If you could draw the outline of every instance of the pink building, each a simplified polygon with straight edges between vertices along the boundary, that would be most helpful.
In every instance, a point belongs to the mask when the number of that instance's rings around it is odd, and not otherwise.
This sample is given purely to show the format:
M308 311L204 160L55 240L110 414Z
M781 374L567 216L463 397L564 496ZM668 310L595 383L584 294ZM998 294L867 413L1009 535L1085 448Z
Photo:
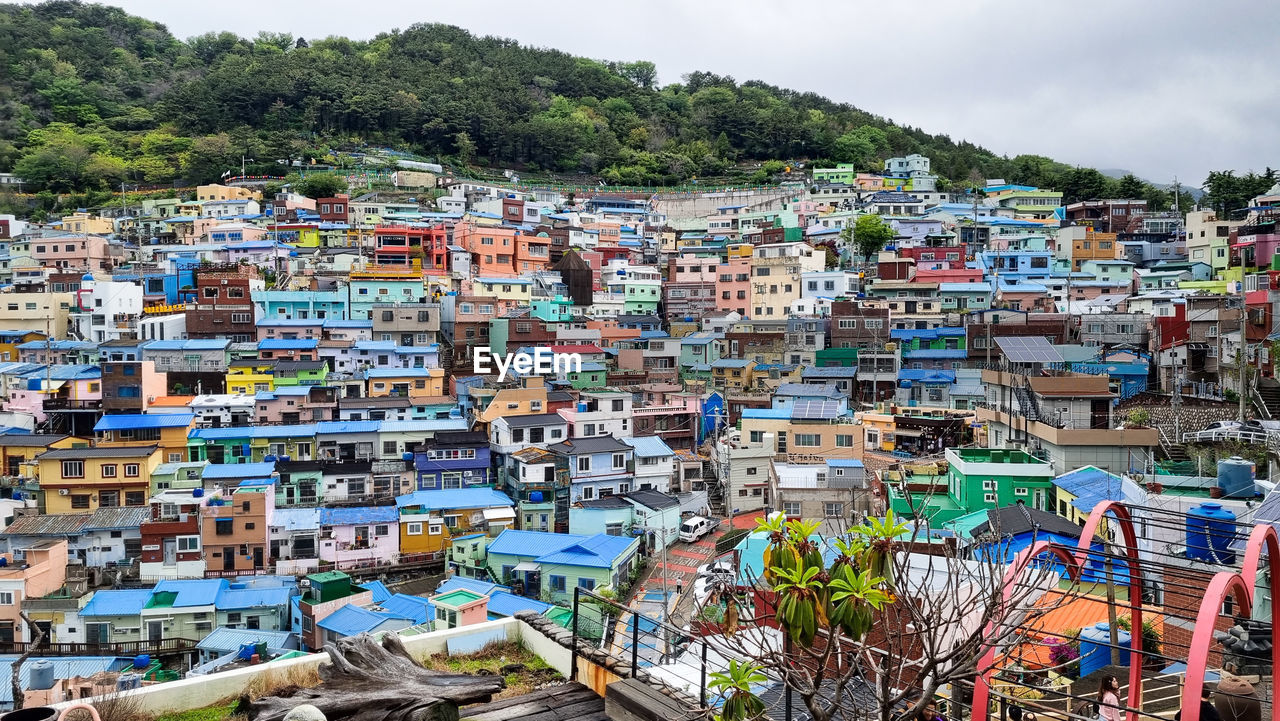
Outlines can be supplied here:
M84 270L89 271L108 270L112 267L107 239L101 236L69 234L35 239L31 243L32 256L46 266L72 270Z
M257 392L255 399L253 416L258 424L272 425L309 423L334 419L337 406L337 388L328 386L284 386L272 391Z
M320 508L320 533L319 554L320 560L334 563L339 569L373 565L386 565L394 562L399 553L399 513L396 506L374 506L351 508Z
M31 641L31 631L20 617L25 599L42 597L59 591L66 582L66 570L68 558L68 542L63 539L41 541L35 546L24 550L25 565L16 563L12 555L7 553L0 555L6 561L6 565L0 568L0 597L8 593L11 603L0 603L0 637L20 641Z
M323 333L324 319L264 319L257 322L258 340L279 339L291 340L300 339L322 339Z
M1007 285L999 291L997 297L1002 307L1029 312L1055 312L1056 308L1052 299L1043 289L1021 291L1012 289Z
M751 289L750 284L751 260L747 258L735 258L716 266L716 300L717 308L722 311L735 311L746 317L750 308Z
M78 377L67 379L59 377L67 373L52 372L48 382L43 378L38 379L37 388L24 388L11 390L8 399L3 405L5 411L33 414L38 424L46 419L46 408L100 408L102 398L100 369L94 368L75 373ZM86 368L81 365L73 368Z
M431 597L431 601L436 610L436 617L434 623L434 630L443 630L478 624L488 620L487 607L488 597L466 589L459 589Z
M669 260L668 277L668 282L682 283L687 282L716 282L718 275L718 261L713 258L705 258L690 254L683 254Z

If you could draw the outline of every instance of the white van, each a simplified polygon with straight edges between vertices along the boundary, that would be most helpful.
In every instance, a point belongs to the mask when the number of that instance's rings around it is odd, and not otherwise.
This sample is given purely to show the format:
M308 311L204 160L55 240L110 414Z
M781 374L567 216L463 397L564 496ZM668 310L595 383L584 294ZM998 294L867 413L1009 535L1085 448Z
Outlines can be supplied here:
M681 526L679 537L682 542L690 543L694 542L711 531L715 525L710 519L699 516L693 516L684 521Z

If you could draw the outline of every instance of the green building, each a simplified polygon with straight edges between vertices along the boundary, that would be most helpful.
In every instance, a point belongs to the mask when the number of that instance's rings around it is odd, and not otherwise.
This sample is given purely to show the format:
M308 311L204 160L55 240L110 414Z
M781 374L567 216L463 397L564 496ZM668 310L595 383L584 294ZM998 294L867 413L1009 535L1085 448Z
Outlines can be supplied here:
M527 595L534 596L533 589L538 588L537 596L549 603L566 604L572 602L575 587L597 591L608 588L618 591L631 582L631 573L637 567L640 539L598 534L591 536L507 529L491 541L487 549L487 565L494 577L524 585Z
M825 348L815 352L815 366L820 367L858 367L858 348Z
M1014 505L1020 501L1033 508L1048 511L1055 475L1049 462L1016 449L970 448L948 448L945 452L947 467L945 475L929 476L914 472L911 481L913 486L932 489L913 493L910 500L897 490L890 492L890 504L895 513L910 516L925 516L931 518L935 527L974 512Z

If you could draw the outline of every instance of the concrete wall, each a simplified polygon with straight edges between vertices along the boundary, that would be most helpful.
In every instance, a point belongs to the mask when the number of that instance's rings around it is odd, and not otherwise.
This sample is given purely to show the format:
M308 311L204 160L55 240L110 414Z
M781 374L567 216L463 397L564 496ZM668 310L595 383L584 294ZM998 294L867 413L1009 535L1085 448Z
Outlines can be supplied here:
M121 693L139 699L143 713L156 715L206 707L239 696L247 691L258 679L283 684L295 673L307 673L328 662L328 654L318 653L199 677L168 682ZM521 630L530 627L512 617L460 628L402 637L402 641L409 652L420 658L448 650L447 640L483 633L501 633L509 641L522 641ZM549 646L544 650L544 645L554 643L544 637L531 649L567 677L570 652L565 647L558 656ZM54 708L65 708L68 704L59 704Z
M732 192L701 194L687 194L683 193L656 195L653 200L656 212L664 214L669 218L699 218L716 214L719 207L738 205L745 206L740 213L780 209L787 199L804 196L804 190L800 188L775 188L764 190L748 190Z

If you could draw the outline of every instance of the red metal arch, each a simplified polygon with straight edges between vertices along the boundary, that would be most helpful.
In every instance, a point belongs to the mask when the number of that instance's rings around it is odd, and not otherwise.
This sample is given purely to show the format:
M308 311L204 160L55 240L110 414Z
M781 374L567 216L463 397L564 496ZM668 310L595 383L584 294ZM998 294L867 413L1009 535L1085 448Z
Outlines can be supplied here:
M1208 586L1198 614L1189 650L1182 703L1183 721L1199 721L1200 697L1208 662L1215 622L1228 593L1233 593L1243 615L1250 614L1253 594L1251 587L1238 573L1223 571L1215 575ZM1273 720L1280 717L1273 708Z
M1036 558L1047 552L1061 560L1069 575L1074 579L1078 579L1082 570L1077 555L1060 546L1053 545L1046 541L1037 541L1018 555L1003 577L1002 602L1007 603L1012 595L1016 581L1026 570ZM978 664L979 678L974 687L971 716L972 721L990 718L990 682L996 671L995 665L996 647L992 644L983 655ZM994 637L996 630L995 625L989 622L987 626L987 638Z
M1129 602L1131 609L1130 657L1127 706L1131 709L1137 709L1141 703L1143 680L1142 650L1143 642L1143 588L1140 556L1138 550L1138 535L1129 508L1117 501L1104 501L1095 506L1081 532L1077 559L1082 569L1087 564L1091 546L1097 531L1109 511L1115 516L1117 526L1124 538L1128 560ZM1129 721L1137 721L1137 711L1129 711L1128 716Z
M1087 563L1095 533L1109 511L1114 515L1118 527L1124 536L1129 564L1130 604L1132 608L1130 643L1130 667L1128 707L1134 710L1140 704L1142 691L1142 580L1138 550L1138 535L1128 508L1116 501L1104 501L1095 506L1082 530L1077 550L1074 554L1043 541L1036 543L1021 553L1005 575L1002 597L1006 602L1012 593L1014 584L1030 564L1033 559L1047 551L1062 559L1069 575L1078 580ZM995 672L995 646L987 650L978 664L979 682L975 684L971 718L975 721L990 718L990 682ZM1137 721L1137 711L1128 711L1128 721ZM988 631L994 634L993 624L988 624ZM1194 718L1183 721L1199 721ZM1274 721L1280 721L1279 715Z
M1272 603L1272 628L1280 624L1280 535L1272 525L1256 525L1248 538L1241 573L1219 572L1212 580L1200 608L1190 647L1182 701L1183 721L1199 721L1199 700L1213 640L1214 624L1228 593L1233 593L1245 616L1251 612L1254 598L1256 581L1264 548L1267 552ZM1272 654L1272 668L1280 668L1280 645L1275 645ZM1272 721L1280 721L1280 704L1273 704Z

